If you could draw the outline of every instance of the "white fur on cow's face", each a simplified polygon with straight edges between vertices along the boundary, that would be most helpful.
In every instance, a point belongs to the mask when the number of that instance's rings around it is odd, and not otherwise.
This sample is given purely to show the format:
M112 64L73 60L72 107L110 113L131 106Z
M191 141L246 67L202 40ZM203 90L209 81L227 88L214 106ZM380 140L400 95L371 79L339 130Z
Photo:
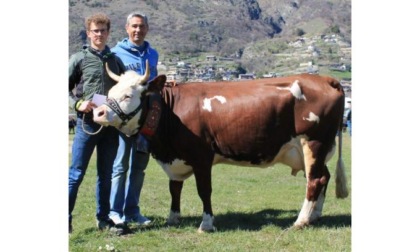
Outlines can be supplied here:
M139 75L133 71L128 71L120 76L120 81L109 90L108 97L113 98L118 104L123 112L127 115L134 111L141 103L140 99L142 92L146 91L149 85L138 84L143 77L144 76ZM112 109L105 105L101 105L101 106L94 110L94 120L102 125L116 127L120 131L125 134L129 136L137 133L139 127L138 122L141 114L141 110L125 125L121 127L122 121L121 119ZM105 111L103 118L98 118L98 111Z
M139 81L144 77L140 75L133 71L127 71L126 73L121 75L120 77L120 81L109 90L108 96L109 98L113 98L117 101L123 100L126 95L132 95L133 98L140 98L142 92L146 91L148 86L139 84L138 85Z

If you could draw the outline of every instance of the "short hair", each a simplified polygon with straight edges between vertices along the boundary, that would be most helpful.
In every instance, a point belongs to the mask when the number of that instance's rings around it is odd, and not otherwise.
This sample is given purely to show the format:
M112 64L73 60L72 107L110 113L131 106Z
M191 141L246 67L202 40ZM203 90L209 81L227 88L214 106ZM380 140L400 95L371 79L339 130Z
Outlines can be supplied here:
M127 20L126 24L128 25L130 20L134 17L136 17L143 18L143 19L148 27L148 19L146 15L140 12L133 12L131 13L127 16Z
M109 18L106 14L102 13L96 13L86 18L85 21L86 30L89 31L91 23L98 24L104 24L107 26L107 30L109 31L111 27L111 22Z

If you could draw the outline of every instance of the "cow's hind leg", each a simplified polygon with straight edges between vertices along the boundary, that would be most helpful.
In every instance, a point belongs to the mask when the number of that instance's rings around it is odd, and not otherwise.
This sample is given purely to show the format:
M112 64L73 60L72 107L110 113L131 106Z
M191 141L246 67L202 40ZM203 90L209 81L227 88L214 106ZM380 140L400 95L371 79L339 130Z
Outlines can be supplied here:
M180 210L180 206L181 194L183 186L184 181L178 181L170 180L169 183L169 188L171 196L171 207L169 216L167 220L167 224L170 225L176 225L180 223L180 219L181 215Z
M317 141L308 141L303 138L302 144L305 162L305 168L307 181L306 192L306 196L300 213L294 225L296 227L301 227L306 226L320 218L322 214L322 210L325 198L326 189L330 178L330 174L325 164L325 160L327 151L321 142Z
M328 181L326 183L321 190L321 191L319 194L313 215L314 216L313 219L315 220L319 219L322 215L323 205L325 200L327 188L328 186L328 182L330 178L330 174L326 165L324 165L324 168L322 177L326 177L324 178Z

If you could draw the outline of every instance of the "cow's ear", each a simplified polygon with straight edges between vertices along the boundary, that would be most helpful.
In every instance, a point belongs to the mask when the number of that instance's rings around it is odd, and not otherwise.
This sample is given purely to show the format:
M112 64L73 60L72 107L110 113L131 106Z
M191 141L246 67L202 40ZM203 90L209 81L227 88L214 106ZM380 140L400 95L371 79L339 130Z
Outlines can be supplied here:
M149 82L148 89L147 91L150 92L159 92L163 89L164 85L166 82L166 75L159 75Z

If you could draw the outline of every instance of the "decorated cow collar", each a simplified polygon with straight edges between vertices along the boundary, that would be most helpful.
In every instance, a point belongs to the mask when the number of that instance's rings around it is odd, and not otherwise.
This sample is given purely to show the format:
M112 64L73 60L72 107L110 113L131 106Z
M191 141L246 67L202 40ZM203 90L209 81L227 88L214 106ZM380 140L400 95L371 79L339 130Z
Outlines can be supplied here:
M120 126L120 128L127 124L128 120L129 121L141 110L142 106L143 103L141 102L137 108L135 110L128 114L125 114L120 107L117 102L114 98L106 98L106 102L104 104L113 110L122 121L122 123Z

